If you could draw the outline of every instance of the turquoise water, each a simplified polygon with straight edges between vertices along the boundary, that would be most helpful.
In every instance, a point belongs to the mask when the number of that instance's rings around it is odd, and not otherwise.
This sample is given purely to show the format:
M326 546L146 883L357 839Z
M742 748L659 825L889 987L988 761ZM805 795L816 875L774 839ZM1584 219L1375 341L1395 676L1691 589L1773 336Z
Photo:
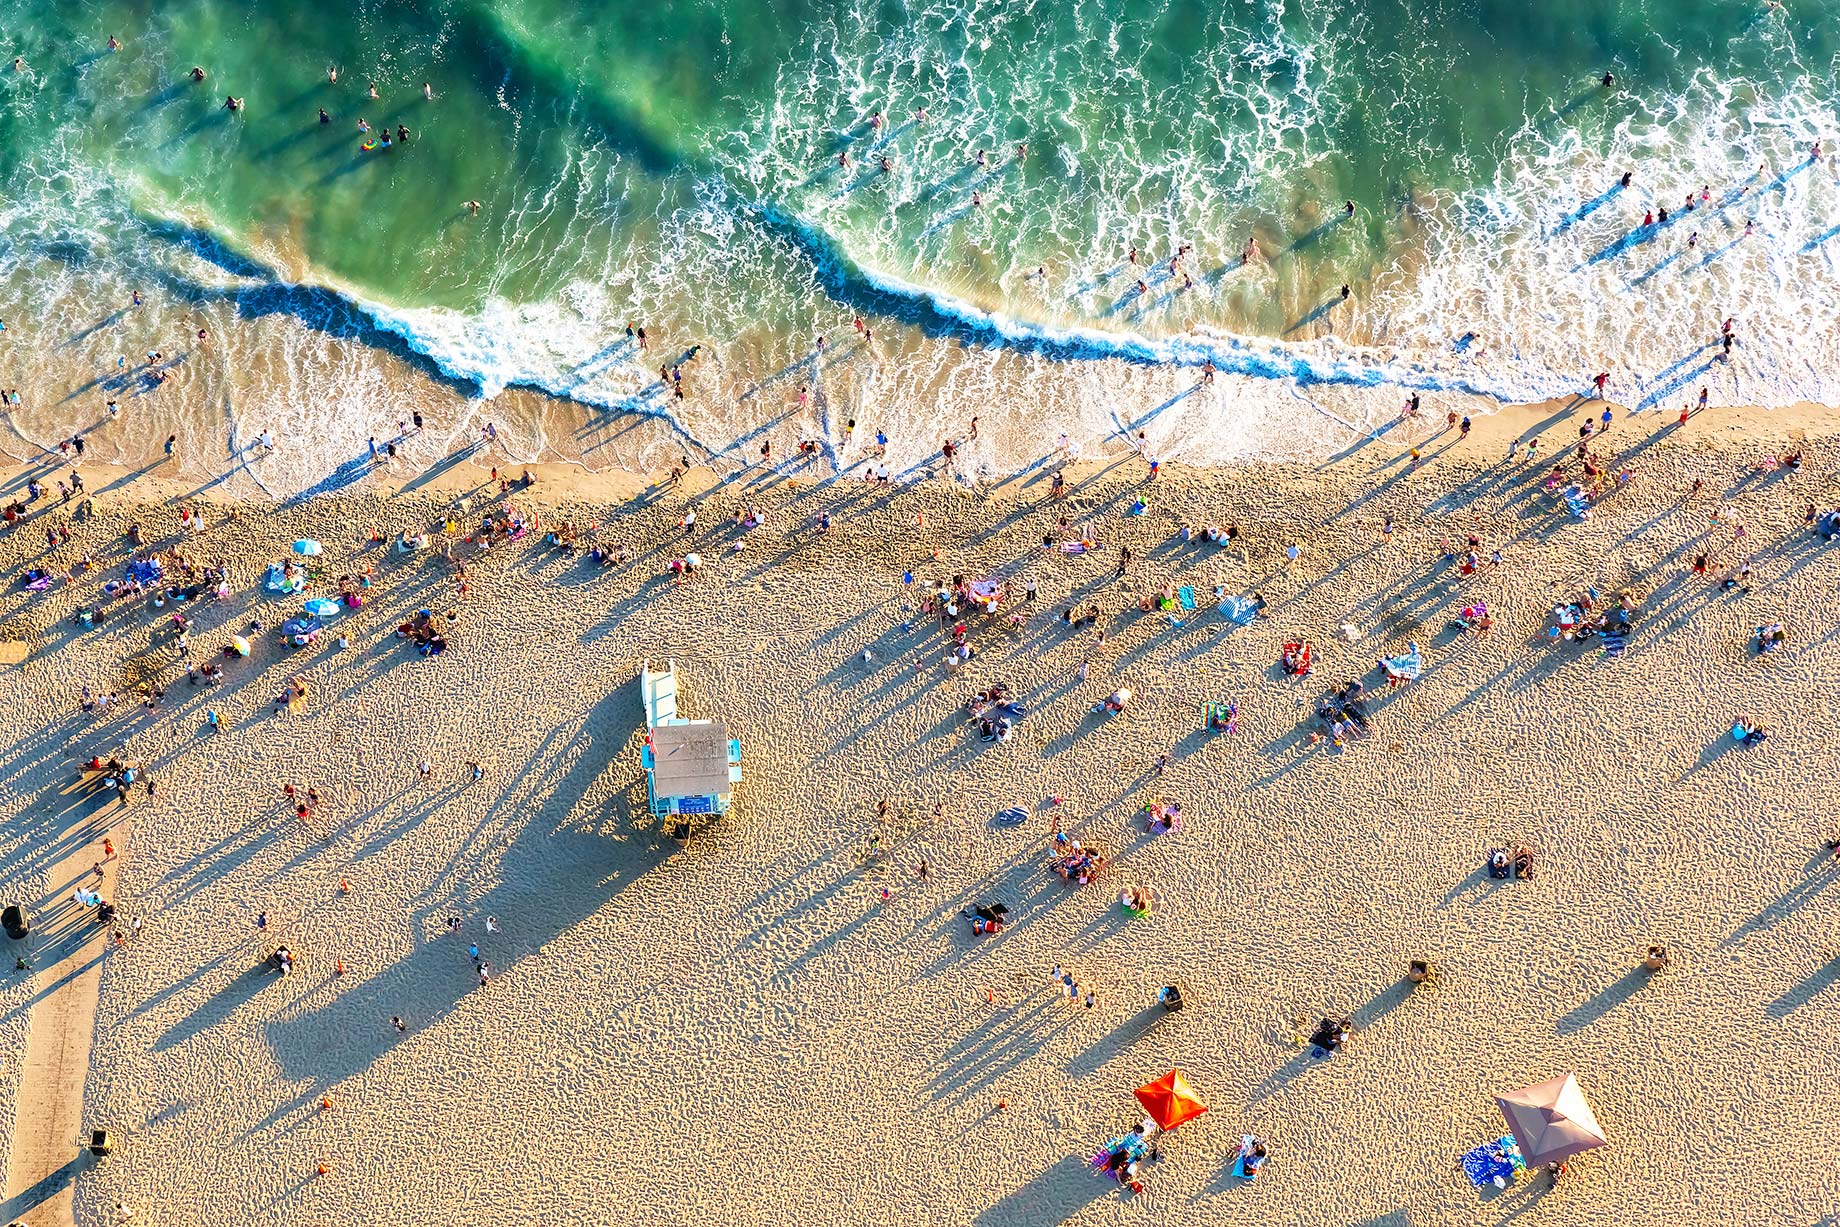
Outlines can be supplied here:
M1550 393L1579 363L1621 360L1639 386L1656 389L1706 315L1745 314L1758 364L1733 397L1833 400L1807 327L1787 317L1832 277L1833 162L1797 167L1834 121L1838 3L1612 3L1044 2L590 5L573 0L391 4L22 2L8 26L19 69L0 73L0 318L46 317L40 346L106 364L121 345L108 331L79 335L133 286L347 333L357 317L487 392L522 384L600 406L661 409L716 448L760 425L746 393L864 315L882 337L875 379L857 373L846 403L875 412L939 386L943 346L1007 350L1078 382L1081 364L1189 362L1304 385L1466 387L1507 398ZM701 343L719 364L693 403L661 407L646 387L659 357L622 348L629 319L670 341L670 357ZM1690 248L1681 225L1628 242L1641 212L1704 186L1719 204ZM409 144L366 152L360 142L401 124ZM44 367L47 380L80 381L75 357ZM264 391L281 402L327 392L283 385ZM1623 168L1638 172L1632 191L1603 196ZM1262 258L1239 265L1251 235Z

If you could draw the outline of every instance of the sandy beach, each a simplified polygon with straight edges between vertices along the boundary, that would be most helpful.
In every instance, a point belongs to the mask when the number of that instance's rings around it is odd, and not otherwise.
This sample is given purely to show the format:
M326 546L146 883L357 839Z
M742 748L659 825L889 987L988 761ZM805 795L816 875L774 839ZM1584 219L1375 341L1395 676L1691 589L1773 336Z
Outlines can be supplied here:
M476 555L463 539L507 498L464 456L423 477L366 477L338 493L278 506L149 471L84 469L92 514L43 498L0 541L0 638L29 645L24 664L0 668L8 740L0 760L0 887L44 925L81 922L62 872L109 825L124 831L109 889L140 933L117 947L97 928L67 960L0 977L0 1139L9 1145L8 1216L46 1222L19 1197L22 1152L75 1154L75 1138L26 1143L16 1095L40 1000L72 966L104 956L81 1127L111 1129L115 1151L76 1178L76 1223L336 1223L1299 1223L1377 1227L1540 1222L1812 1224L1833 1213L1831 1034L1840 991L1831 791L1821 784L1840 669L1833 610L1840 558L1804 525L1804 508L1833 511L1840 446L1826 409L1623 415L1593 443L1608 484L1582 520L1543 481L1602 405L1507 408L1460 435L1355 437L1321 462L1147 472L1124 448L1066 469L1067 498L1050 498L1051 464L994 485L697 469L680 483L545 465L507 501L548 528L569 520L632 558L604 567L545 546L541 529ZM645 812L639 668L675 660L685 714L726 719L745 756L733 812L678 842ZM1610 1143L1573 1160L1562 1182L1473 1189L1458 1157L1505 1132L1493 1095L1574 1071ZM169 608L126 600L93 630L71 620L130 559L130 524L148 545L228 565L231 596L199 603L186 655L169 645ZM1143 1116L1130 1092L1176 1065L1212 1108L1174 1134L1135 1195L1093 1172L1088 1157ZM302 651L276 641L300 601L263 592L263 568L303 537L324 542L307 596L370 569L367 602ZM970 623L971 662L947 672L948 635L919 608L929 578L1007 579L1012 599ZM1631 592L1635 626L1624 654L1546 636L1553 607L1595 588L1600 608ZM1343 745L1313 739L1315 700L1351 678L1368 679L1371 720ZM981 743L965 700L1002 681L1026 709L1009 743ZM1044 869L1055 825L1111 856L1091 885L1068 885ZM91 755L142 762L158 791L83 795L72 787ZM417 608L457 612L444 655L421 658L394 631ZM1350 1018L1351 1042L1321 1060L1294 1041L1295 1019ZM1526 844L1537 858L1532 881L1490 879L1487 852ZM100 565L41 594L21 588L26 567L69 568L89 552ZM1374 663L1418 644L1423 676L1389 691ZM1255 1184L1231 1175L1242 1134L1264 1138L1272 1158ZM468 591L436 550L394 551L403 530L458 543ZM1214 608L1214 591L1264 598L1266 615L1239 627ZM1092 525L1096 550L1043 549L1061 517ZM992 901L1011 909L1004 932L976 937L962 911ZM1194 588L1196 612L1137 611L1167 584ZM1179 799L1182 829L1146 834L1144 804ZM1285 676L1281 645L1310 640L1314 674ZM224 660L222 685L188 685L187 661ZM1210 702L1237 704L1236 732L1202 727ZM78 711L83 687L125 697L102 716ZM1788 642L1759 656L1754 628L1779 619ZM1058 617L1097 603L1106 637ZM1481 635L1453 621L1480 600L1494 621ZM1155 893L1148 917L1120 909L1128 886ZM1740 716L1769 729L1754 748L1728 735ZM677 583L665 565L690 549L705 566ZM1232 548L1178 531L1236 524ZM1121 685L1135 696L1118 717L1091 711ZM278 943L299 959L286 978L262 967ZM1718 578L1748 559L1748 591L1721 592ZM276 693L298 675L307 697L277 714ZM259 620L247 660L219 650ZM1048 982L1057 965L1077 978L1077 1005ZM1187 1009L1155 1008L1166 983L1184 986ZM303 820L282 788L324 798ZM196 503L207 527L184 535L178 513ZM1669 951L1664 971L1639 968L1651 943Z

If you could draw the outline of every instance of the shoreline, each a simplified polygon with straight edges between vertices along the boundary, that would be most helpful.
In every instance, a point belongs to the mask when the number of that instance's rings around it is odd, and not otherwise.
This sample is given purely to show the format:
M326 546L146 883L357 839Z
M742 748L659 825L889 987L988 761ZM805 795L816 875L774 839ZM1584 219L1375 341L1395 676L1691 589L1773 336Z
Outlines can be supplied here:
M397 498L473 494L490 487L494 468L528 498L517 479L527 472L536 477L538 498L624 501L667 492L668 469L596 468L579 459L491 462L476 444L459 448L413 472L397 461L366 467L359 477L327 493L271 497L238 466L201 482L167 475L171 466L156 458L144 465L81 463L86 490L147 503L251 504L281 506L322 497ZM1163 460L1156 486L1206 481L1242 470L1375 473L1407 463L1415 445L1427 470L1439 463L1505 460L1509 443L1516 445L1516 464L1527 464L1526 442L1538 438L1542 461L1570 458L1578 439L1576 427L1609 407L1615 416L1611 431L1618 446L1631 435L1658 442L1680 430L1676 410L1632 412L1615 401L1574 397L1476 412L1467 438L1426 410L1413 422L1402 418L1371 432L1347 431L1343 441L1313 460L1285 458L1199 465ZM1691 410L1685 433L1738 451L1824 439L1840 432L1840 411L1804 401L1787 407L1717 406ZM947 467L939 453L892 482L903 489L940 481L981 495L1037 481L1059 468L1078 480L1138 457L1116 434L1095 455L1062 456L1052 451L1013 471L990 476ZM875 459L861 454L839 470L828 457L808 463L779 460L769 469L745 459L719 467L706 460L684 472L685 490L700 493L738 481L770 480L804 488L863 483ZM0 466L0 492L9 501L22 497L26 478L35 477L48 485L73 466L50 451L37 460ZM55 508L55 499L27 505L28 517ZM1602 448L1605 437L1593 432L1592 449ZM1134 465L1147 481L1147 465Z

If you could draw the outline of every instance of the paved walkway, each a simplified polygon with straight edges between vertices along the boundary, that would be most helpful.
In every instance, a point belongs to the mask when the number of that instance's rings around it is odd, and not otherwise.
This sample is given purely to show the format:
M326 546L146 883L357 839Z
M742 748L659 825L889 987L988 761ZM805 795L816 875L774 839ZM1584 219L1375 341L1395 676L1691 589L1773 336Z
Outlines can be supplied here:
M33 1227L73 1227L73 1186L77 1176L97 1161L83 1148L89 1137L82 1116L102 961L109 944L109 932L96 924L93 910L76 906L70 894L78 883L94 887L93 864L102 857L101 836L110 835L120 856L126 829L117 808L114 825L56 865L49 875L49 895L32 918L33 932L25 944L33 951L36 986L17 1105L18 1111L0 1224L23 1222ZM99 893L113 900L118 861L104 865L105 879Z

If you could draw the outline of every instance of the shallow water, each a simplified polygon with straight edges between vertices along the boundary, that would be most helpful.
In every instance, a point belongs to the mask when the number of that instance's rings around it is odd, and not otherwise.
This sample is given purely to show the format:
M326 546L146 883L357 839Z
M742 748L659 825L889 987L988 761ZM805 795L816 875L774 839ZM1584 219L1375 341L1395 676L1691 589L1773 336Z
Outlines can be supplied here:
M1464 390L1511 401L1560 394L1606 368L1621 401L1660 409L1706 385L1717 400L1833 402L1835 249L1840 227L1834 160L1806 157L1817 136L1836 144L1834 3L1470 3L778 3L602 7L554 0L351 7L280 3L67 4L26 0L11 23L20 69L0 72L0 383L23 388L12 426L35 444L88 424L106 395L148 403L146 435L179 424L199 464L278 418L299 489L416 403L459 434L485 408L464 401L520 385L571 399L590 411L660 415L683 447L736 448L764 429L819 438L846 455L851 416L922 458L949 424L986 413L976 464L999 469L1026 462L1057 434L1099 437L1153 412L1159 450L1196 461L1242 457L1389 416L1410 391ZM682 401L663 393L656 368L696 347ZM1739 317L1736 361L1710 363L1721 319ZM179 363L157 390L133 369L152 350ZM393 352L445 380L408 393ZM1207 360L1227 374L1209 389L1192 388ZM408 145L360 148L402 124ZM625 340L627 322L647 325L648 353ZM524 449L569 450L527 431Z

